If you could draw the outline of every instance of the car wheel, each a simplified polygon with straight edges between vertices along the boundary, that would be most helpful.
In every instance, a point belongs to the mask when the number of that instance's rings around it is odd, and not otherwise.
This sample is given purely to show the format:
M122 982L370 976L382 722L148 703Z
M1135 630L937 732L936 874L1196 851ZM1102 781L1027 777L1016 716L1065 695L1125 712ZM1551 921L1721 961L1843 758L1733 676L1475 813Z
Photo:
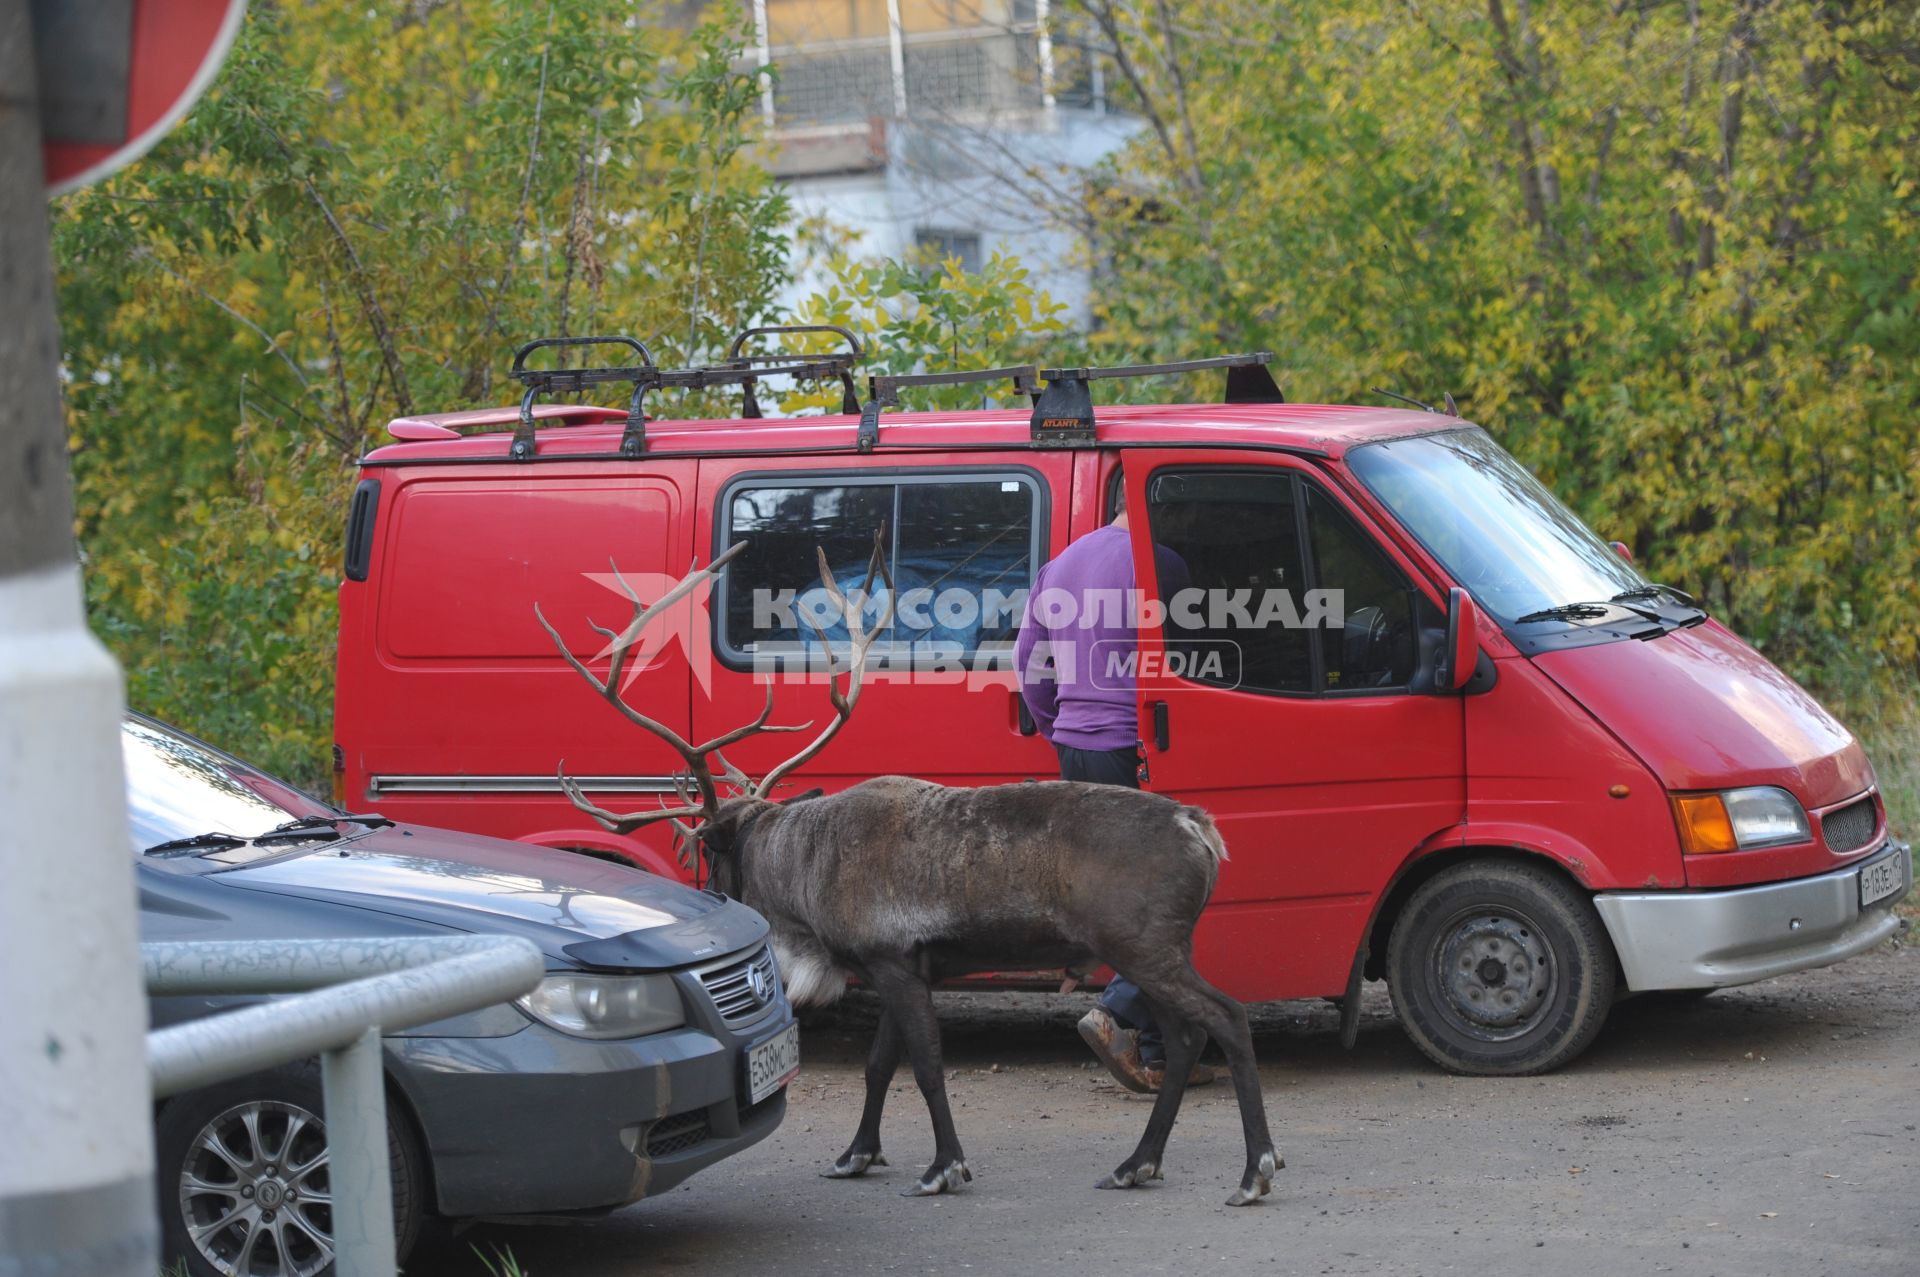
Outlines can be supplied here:
M1503 862L1472 862L1444 870L1415 890L1395 922L1389 942L1387 968L1392 998L1401 1025L1423 1053L1449 1071L1478 1075L1525 1075L1549 1071L1571 1060L1588 1046L1608 1016L1617 983L1616 959L1599 918L1585 895L1557 874L1541 867Z
M333 1272L332 1180L330 1175L318 1062L310 1061L202 1089L167 1102L155 1122L157 1181L164 1247L170 1263L183 1263L192 1277L322 1277ZM426 1185L424 1157L404 1119L388 1109L397 1260L404 1260L419 1228Z

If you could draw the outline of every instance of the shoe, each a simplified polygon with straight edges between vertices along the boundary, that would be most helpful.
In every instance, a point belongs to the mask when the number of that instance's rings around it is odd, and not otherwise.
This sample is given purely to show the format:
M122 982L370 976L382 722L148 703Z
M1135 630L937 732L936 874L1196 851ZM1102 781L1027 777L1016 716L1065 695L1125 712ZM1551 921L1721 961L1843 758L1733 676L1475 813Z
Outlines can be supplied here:
M1188 1075L1187 1086L1191 1087L1208 1085L1216 1080L1216 1072L1212 1067L1196 1063ZM1157 1066L1146 1066L1145 1072L1153 1091L1157 1093L1164 1081L1164 1064Z
M1123 1028L1105 1008L1096 1007L1080 1020L1077 1027L1080 1035L1113 1077L1129 1090L1141 1094L1153 1094L1157 1089L1157 1079L1151 1079L1139 1053L1137 1035L1133 1030Z

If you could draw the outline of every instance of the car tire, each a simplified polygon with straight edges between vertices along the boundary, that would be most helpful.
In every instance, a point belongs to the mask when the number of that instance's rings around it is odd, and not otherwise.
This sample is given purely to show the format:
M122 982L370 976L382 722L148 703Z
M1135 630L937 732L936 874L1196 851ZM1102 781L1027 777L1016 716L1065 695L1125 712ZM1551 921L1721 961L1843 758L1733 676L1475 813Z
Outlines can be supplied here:
M1501 861L1472 861L1442 871L1413 891L1395 921L1388 945L1387 974L1397 1017L1417 1048L1442 1067L1457 1074L1513 1076L1545 1073L1570 1061L1586 1049L1607 1019L1617 984L1617 962L1609 939L1588 897L1562 876L1544 867Z
M326 1277L332 1273L331 1183L326 1162L320 1067L314 1059L204 1088L165 1102L155 1121L156 1169L163 1248L169 1264L182 1264L191 1277ZM393 1180L396 1262L404 1262L420 1230L428 1183L424 1152L403 1115L394 1112L389 1098L387 1121ZM251 1264L237 1263L250 1232L254 1240ZM210 1228L224 1218L232 1223Z

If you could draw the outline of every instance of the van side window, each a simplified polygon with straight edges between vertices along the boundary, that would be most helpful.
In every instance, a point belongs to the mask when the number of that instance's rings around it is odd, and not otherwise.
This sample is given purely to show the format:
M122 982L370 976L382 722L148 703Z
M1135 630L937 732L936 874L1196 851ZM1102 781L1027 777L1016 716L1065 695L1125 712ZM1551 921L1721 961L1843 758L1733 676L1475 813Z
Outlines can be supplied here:
M1165 629L1170 671L1193 681L1257 692L1334 693L1409 685L1418 660L1413 588L1378 546L1317 486L1286 471L1219 469L1156 472L1148 486L1149 524L1160 561L1161 591L1168 608Z
M1161 564L1162 590L1169 608L1165 629L1171 667L1200 682L1257 691L1302 693L1315 689L1310 630L1290 622L1306 604L1294 476L1284 470L1157 472L1148 487L1149 525ZM1165 551L1185 566L1186 582L1179 582Z
M1334 691L1408 685L1417 662L1413 598L1410 584L1371 539L1361 532L1330 498L1308 484L1307 518L1313 582L1316 589L1336 592L1342 606L1328 610L1321 629L1325 687Z
M954 658L1010 651L1033 575L1043 517L1037 480L1029 473L796 479L736 484L724 496L721 544L749 543L723 580L719 649L735 660L769 654L804 653L819 645L805 618L812 611L830 642L846 637L845 624L830 617L819 581L816 547L824 548L838 584L850 593L863 581L876 528L887 527L887 558L898 595L893 624L876 647L893 659ZM886 603L878 596L871 601L869 620L876 619Z

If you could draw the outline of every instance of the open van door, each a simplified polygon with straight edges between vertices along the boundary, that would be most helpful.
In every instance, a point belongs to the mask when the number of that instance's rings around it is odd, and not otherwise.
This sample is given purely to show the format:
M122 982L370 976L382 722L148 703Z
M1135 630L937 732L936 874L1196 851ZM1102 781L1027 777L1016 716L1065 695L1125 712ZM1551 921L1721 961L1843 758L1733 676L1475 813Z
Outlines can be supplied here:
M1297 458L1218 449L1136 449L1121 454L1136 575L1149 606L1134 652L1147 788L1212 812L1231 853L1198 931L1196 960L1202 972L1225 992L1249 1000L1343 995L1375 904L1399 868L1419 850L1456 838L1465 812L1464 701L1444 680L1446 612L1443 600L1341 495Z

